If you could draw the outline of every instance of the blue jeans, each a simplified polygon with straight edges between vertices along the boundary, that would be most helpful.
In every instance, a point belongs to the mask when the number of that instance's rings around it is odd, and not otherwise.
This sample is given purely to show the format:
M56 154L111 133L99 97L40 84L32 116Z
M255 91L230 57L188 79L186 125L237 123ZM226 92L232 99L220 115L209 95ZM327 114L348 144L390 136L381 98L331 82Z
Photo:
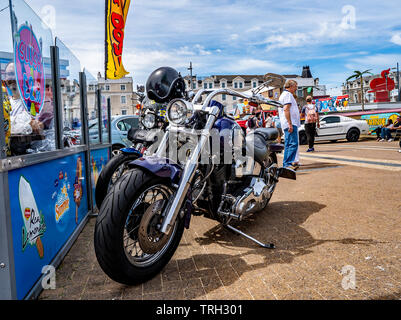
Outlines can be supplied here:
M285 143L284 156L283 163L283 167L289 167L294 162L296 155L298 147L299 142L298 133L298 127L293 125L293 131L291 134L288 130L288 128L284 130Z
M381 134L381 138L383 139L387 139L387 140L392 138L390 129L386 128L382 128Z

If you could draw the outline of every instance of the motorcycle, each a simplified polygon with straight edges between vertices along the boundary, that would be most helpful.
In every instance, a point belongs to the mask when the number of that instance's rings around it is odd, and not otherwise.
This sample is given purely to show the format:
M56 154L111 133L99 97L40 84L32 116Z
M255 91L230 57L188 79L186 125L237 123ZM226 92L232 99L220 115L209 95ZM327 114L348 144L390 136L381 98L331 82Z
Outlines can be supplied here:
M151 153L152 151L148 149L156 142L158 138L165 129L167 125L165 114L166 106L153 103L148 99L143 96L140 101L144 104L141 115L141 128L131 128L128 133L127 137L132 143L132 147L128 148L123 148L115 155L111 159L102 170L97 181L95 192L95 200L97 206L99 209L107 193L116 182L128 169L128 163L143 156L146 152Z
M275 128L260 128L245 136L241 128L234 119L225 114L223 105L212 99L219 95L224 94L246 99L258 104L266 103L281 107L280 103L268 99L258 94L249 95L228 89L204 90L199 90L191 102L178 98L169 102L167 109L168 127L156 152L151 156L139 158L129 164L131 169L113 186L100 208L95 227L94 242L96 256L103 271L113 280L128 285L143 283L158 274L169 261L179 245L184 229L189 228L192 215L200 215L217 221L227 228L248 238L264 248L275 248L273 243L266 244L233 227L232 222L241 221L251 214L261 211L268 205L280 177L296 180L296 172L290 169L278 167L276 153L283 150L283 145L274 143L279 133ZM164 156L168 145L172 145L171 139L178 134L191 136L195 142L184 154L182 164ZM201 104L202 95L207 95Z

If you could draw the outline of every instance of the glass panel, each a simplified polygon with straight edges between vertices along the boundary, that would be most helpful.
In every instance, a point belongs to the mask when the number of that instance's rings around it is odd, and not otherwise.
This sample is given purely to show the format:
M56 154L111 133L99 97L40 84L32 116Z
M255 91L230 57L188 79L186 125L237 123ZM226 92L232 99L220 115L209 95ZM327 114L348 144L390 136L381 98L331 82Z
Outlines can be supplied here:
M11 25L13 38L13 51L7 44L9 40L1 41L1 64L7 96L11 106L10 115L10 155L18 155L55 150L54 110L51 71L50 48L53 44L53 39L51 31L25 2L21 0L13 0ZM0 5L2 30L1 39L9 37L10 28L5 25L11 21L2 18L10 13L5 8L9 4L2 0ZM7 32L2 32L4 27Z
M10 124L10 103L8 94L12 95L11 94L10 90L7 86L5 81L6 77L5 71L8 64L13 61L13 49L11 29L10 15L9 2L8 0L0 0L0 65L1 77L2 81L1 86L3 101L0 101L4 116L4 126L6 142L6 154L10 156L10 148L9 144L11 131ZM9 77L14 77L13 73Z
M111 142L109 141L108 126L108 121L107 104L107 100L106 96L102 95L101 96L102 124L102 142L107 144L107 143Z
M81 126L81 104L80 97L79 74L81 70L81 66L79 61L69 49L64 44L60 39L56 38L56 45L59 49L59 68L61 92L62 118L64 148L82 144L81 133L82 135Z
M88 87L92 87L94 89L87 92L88 115L89 142L91 146L92 145L99 144L100 140L99 139L98 120L97 99L97 92L98 86L95 81L88 83Z

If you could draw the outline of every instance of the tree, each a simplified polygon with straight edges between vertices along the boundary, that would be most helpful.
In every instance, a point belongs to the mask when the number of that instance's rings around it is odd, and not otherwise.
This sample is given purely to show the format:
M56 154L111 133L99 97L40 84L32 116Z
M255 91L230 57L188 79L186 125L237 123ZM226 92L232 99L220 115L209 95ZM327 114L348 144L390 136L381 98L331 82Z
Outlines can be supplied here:
M361 95L362 107L362 111L364 111L364 103L365 105L364 93L363 76L367 74L373 75L373 73L369 72L372 70L370 69L364 71L363 72L356 70L353 75L352 75L346 80L347 82L352 79L360 79L361 83Z

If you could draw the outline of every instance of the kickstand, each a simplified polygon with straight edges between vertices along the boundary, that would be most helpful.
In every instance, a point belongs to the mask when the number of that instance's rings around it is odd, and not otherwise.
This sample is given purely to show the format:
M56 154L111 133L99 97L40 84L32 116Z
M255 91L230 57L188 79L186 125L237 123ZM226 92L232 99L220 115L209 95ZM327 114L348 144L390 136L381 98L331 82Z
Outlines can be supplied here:
M259 245L264 248L273 249L275 249L275 245L273 243L267 244L265 244L257 240L241 231L235 228L230 225L226 224L224 226L233 231L251 240Z

